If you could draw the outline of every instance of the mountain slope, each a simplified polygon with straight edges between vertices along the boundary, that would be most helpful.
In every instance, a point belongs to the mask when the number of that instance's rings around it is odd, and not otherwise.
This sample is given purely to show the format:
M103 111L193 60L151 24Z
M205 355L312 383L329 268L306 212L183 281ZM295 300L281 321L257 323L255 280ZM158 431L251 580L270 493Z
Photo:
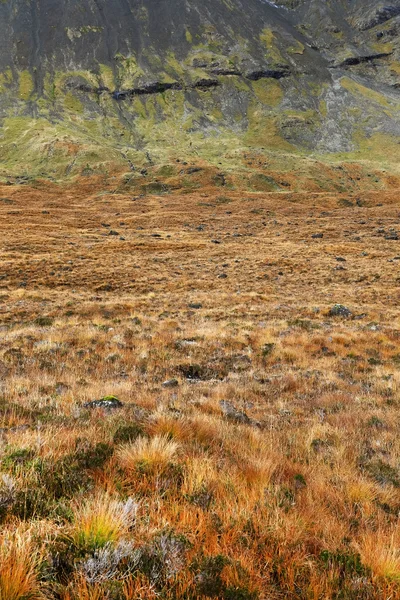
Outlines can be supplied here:
M0 117L3 125L0 152L5 174L20 172L23 164L36 173L51 171L58 175L73 173L88 165L167 161L176 156L198 156L212 162L234 150L260 147L272 152L339 155L345 153L352 157L382 160L397 163L400 130L399 45L400 2L387 4L356 0L287 0L276 5L264 0L140 0L67 0L61 4L53 0L8 0L0 4Z

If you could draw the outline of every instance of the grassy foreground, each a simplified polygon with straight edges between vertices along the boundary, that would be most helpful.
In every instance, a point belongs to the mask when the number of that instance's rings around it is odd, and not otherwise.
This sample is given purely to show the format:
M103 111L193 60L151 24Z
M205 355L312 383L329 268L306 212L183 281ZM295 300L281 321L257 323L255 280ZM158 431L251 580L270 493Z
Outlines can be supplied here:
M400 370L399 268L400 264L398 182L379 190L343 192L242 191L209 185L176 193L160 185L159 190L129 191L116 180L105 183L91 176L65 187L44 183L0 187L1 262L0 267L0 400L1 432L0 469L0 600L55 599L65 600L190 599L258 600L293 599L400 599L400 444L399 440Z

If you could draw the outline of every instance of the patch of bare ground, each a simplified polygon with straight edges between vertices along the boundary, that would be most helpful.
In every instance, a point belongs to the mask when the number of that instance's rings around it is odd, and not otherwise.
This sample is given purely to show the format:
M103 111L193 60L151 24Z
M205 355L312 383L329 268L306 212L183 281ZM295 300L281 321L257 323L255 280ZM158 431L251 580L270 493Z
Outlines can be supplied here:
M74 185L3 186L0 190L0 261L0 469L0 599L57 598L64 600L182 599L215 598L234 600L400 598L400 451L399 438L400 328L399 313L400 252L398 191L343 193L248 192L206 187L192 193L158 195L122 193L95 180L83 180Z

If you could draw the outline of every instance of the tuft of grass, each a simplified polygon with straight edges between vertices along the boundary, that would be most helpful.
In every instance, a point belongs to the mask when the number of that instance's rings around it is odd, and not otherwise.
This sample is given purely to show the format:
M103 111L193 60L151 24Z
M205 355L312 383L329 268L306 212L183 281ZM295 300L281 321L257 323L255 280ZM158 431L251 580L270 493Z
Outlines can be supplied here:
M106 494L99 494L94 497L89 499L82 505L76 504L73 516L73 522L69 537L75 547L82 551L91 551L101 548L110 543L113 544L126 535L135 522L138 506L138 504L130 498L125 502L117 500Z
M158 435L152 438L139 437L135 442L120 447L117 453L117 457L122 467L128 472L135 472L139 466L149 470L161 470L169 464L175 456L179 448L179 444L172 440L166 435Z
M40 316L35 319L35 324L40 327L51 327L53 323L53 319L51 317L47 316Z
M0 600L41 600L46 598L43 582L39 581L39 569L42 558L38 549L34 546L32 538L29 532L20 529L12 533L8 531L4 532L0 540Z
M106 600L109 596L104 586L96 583L94 584L89 583L82 575L76 578L71 586L71 589L66 590L63 596L62 600Z
M400 549L398 537L393 534L388 538L387 534L382 531L372 533L370 532L364 534L361 539L356 545L356 547L361 557L362 563L371 569L374 576L379 579L379 578L400 583Z

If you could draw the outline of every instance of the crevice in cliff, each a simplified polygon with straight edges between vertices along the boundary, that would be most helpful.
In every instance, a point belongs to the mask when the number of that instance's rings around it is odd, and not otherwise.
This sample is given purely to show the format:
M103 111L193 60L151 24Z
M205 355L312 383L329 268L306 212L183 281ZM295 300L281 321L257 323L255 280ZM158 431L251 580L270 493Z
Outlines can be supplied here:
M214 69L209 70L210 73L217 76L241 76L242 74L241 72L235 69L214 68Z
M137 88L133 88L126 90L116 90L112 93L112 97L116 100L122 100L131 97L146 95L159 94L171 90L176 90L181 91L185 89L208 89L212 87L216 87L220 84L217 79L205 79L205 78L197 81L191 85L184 85L180 82L165 83L157 82L151 83Z
M169 90L182 90L182 84L178 82L165 83L157 82L153 82L142 86L137 88L133 88L126 90L116 90L112 93L112 97L117 100L121 100L129 97L163 93Z
M391 56L393 52L387 53L380 53L368 55L350 57L338 64L331 65L329 68L344 68L350 66L355 66L361 64L373 62L378 59L385 58Z
M86 93L93 93L99 95L103 93L107 93L111 95L113 99L119 101L134 97L147 95L160 94L172 90L179 91L196 90L205 91L220 86L221 84L217 77L201 78L190 85L179 81L164 83L166 82L154 82L143 85L139 87L112 91L106 87L101 87L95 88L87 84L68 83L67 88ZM261 69L243 73L235 69L214 69L209 71L210 74L218 76L229 76L240 77L252 81L257 81L264 78L269 78L278 80L289 76L292 74L286 66L279 69Z
M199 80L190 86L187 86L188 89L192 88L193 89L200 89L205 90L214 87L218 87L220 84L218 80L216 79L205 79L205 78Z
M258 70L247 73L245 77L250 80L255 81L259 80L263 78L272 78L278 80L289 76L290 72L286 67L281 69L272 69Z

